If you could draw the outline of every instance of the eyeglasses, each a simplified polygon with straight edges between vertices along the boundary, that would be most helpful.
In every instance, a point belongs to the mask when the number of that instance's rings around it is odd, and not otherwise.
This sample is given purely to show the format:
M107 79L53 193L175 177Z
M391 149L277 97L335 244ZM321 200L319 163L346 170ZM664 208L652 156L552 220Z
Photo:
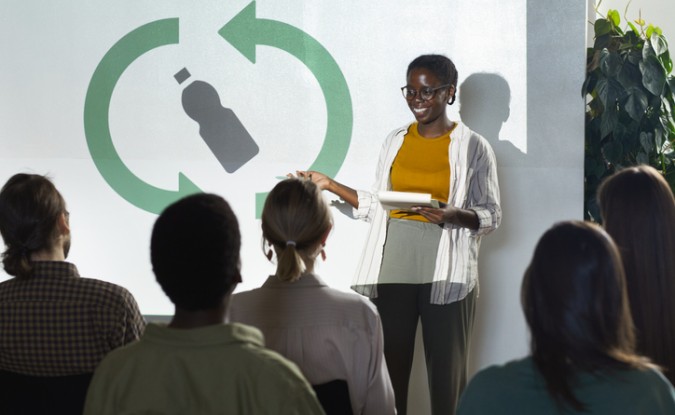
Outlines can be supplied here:
M411 100L415 98L419 93L420 98L425 101L433 99L437 91L441 89L446 88L453 84L446 84L435 88L427 87L423 88L419 91L411 88L407 86L402 87L401 89L403 96L406 100Z

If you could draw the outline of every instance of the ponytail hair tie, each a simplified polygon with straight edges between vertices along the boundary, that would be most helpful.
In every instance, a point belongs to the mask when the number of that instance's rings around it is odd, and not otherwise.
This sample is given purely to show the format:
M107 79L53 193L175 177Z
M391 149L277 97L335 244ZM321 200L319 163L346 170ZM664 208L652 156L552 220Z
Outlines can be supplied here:
M287 242L286 240L286 247L291 246L295 247L296 246L296 242L292 240L288 240Z

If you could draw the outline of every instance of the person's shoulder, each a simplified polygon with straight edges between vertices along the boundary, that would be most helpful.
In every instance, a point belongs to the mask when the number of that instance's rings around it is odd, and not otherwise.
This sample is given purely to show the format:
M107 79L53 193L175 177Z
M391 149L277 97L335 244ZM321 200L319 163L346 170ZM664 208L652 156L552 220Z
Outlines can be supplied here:
M408 130L413 123L409 122L404 125L396 128L390 131L386 137L384 144L386 145L396 138L402 138L408 131Z
M482 393L488 390L493 393L510 388L514 383L515 380L522 381L528 383L533 380L535 371L532 360L528 357L523 359L513 360L503 364L489 366L476 373L470 381L469 385L475 393Z
M240 350L241 363L245 362L246 372L253 377L271 382L297 383L305 386L307 383L299 368L292 362L277 352L267 348L261 344L254 342L242 343ZM232 323L238 331L245 330L258 330L250 326L236 323Z
M135 306L135 300L132 294L125 288L116 284L107 281L91 278L84 278L82 277L77 279L76 285L75 289L83 293L88 297L102 305L107 306Z
M622 377L632 379L632 384L640 386L647 390L658 391L658 390L674 392L673 391L673 387L661 371L652 367L645 368L628 370ZM625 383L622 379L622 383Z
M120 346L108 352L96 368L96 372L102 372L107 374L114 373L123 372L129 368L133 368L136 367L136 360L145 360L140 355L144 347L144 344L140 339Z
M455 136L463 140L467 140L475 143L483 147L491 149L492 148L488 140L480 134L469 127L461 121L456 121L457 127L456 125L457 133L459 133Z
M506 411L505 408L520 408L522 403L514 397L519 394L519 389L526 388L532 380L532 361L528 358L515 360L499 365L493 365L481 370L471 378L460 400L458 414L503 413L522 413Z

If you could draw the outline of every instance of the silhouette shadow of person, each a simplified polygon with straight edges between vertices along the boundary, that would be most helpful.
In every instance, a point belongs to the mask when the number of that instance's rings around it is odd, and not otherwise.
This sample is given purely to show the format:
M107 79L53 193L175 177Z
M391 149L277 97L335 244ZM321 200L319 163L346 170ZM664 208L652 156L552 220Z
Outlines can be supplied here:
M491 357L489 346L502 328L496 327L500 324L495 317L511 311L498 308L504 306L503 296L517 296L516 292L525 264L517 264L519 258L528 258L527 244L522 237L521 227L527 226L527 218L520 212L527 212L527 180L523 180L522 174L527 174L527 167L530 157L507 139L500 137L502 128L511 115L511 91L508 83L501 75L493 73L473 73L459 87L459 113L462 120L468 127L485 137L493 148L496 157L503 219L500 228L482 241L480 269L480 298L477 309L472 345L472 356L470 370L477 369L472 365ZM516 306L515 302L509 301L507 303Z

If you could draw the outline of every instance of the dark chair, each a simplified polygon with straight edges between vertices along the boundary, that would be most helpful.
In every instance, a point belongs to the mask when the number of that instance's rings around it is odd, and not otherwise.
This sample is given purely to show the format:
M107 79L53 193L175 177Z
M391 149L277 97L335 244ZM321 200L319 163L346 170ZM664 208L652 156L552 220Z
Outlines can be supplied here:
M77 375L53 377L43 377L26 375L4 371L0 371L0 415L26 415L61 414L65 415L74 414L82 414L87 391L93 374L89 373Z
M327 415L353 415L347 381L341 380L335 380L319 385L312 385L319 401Z

